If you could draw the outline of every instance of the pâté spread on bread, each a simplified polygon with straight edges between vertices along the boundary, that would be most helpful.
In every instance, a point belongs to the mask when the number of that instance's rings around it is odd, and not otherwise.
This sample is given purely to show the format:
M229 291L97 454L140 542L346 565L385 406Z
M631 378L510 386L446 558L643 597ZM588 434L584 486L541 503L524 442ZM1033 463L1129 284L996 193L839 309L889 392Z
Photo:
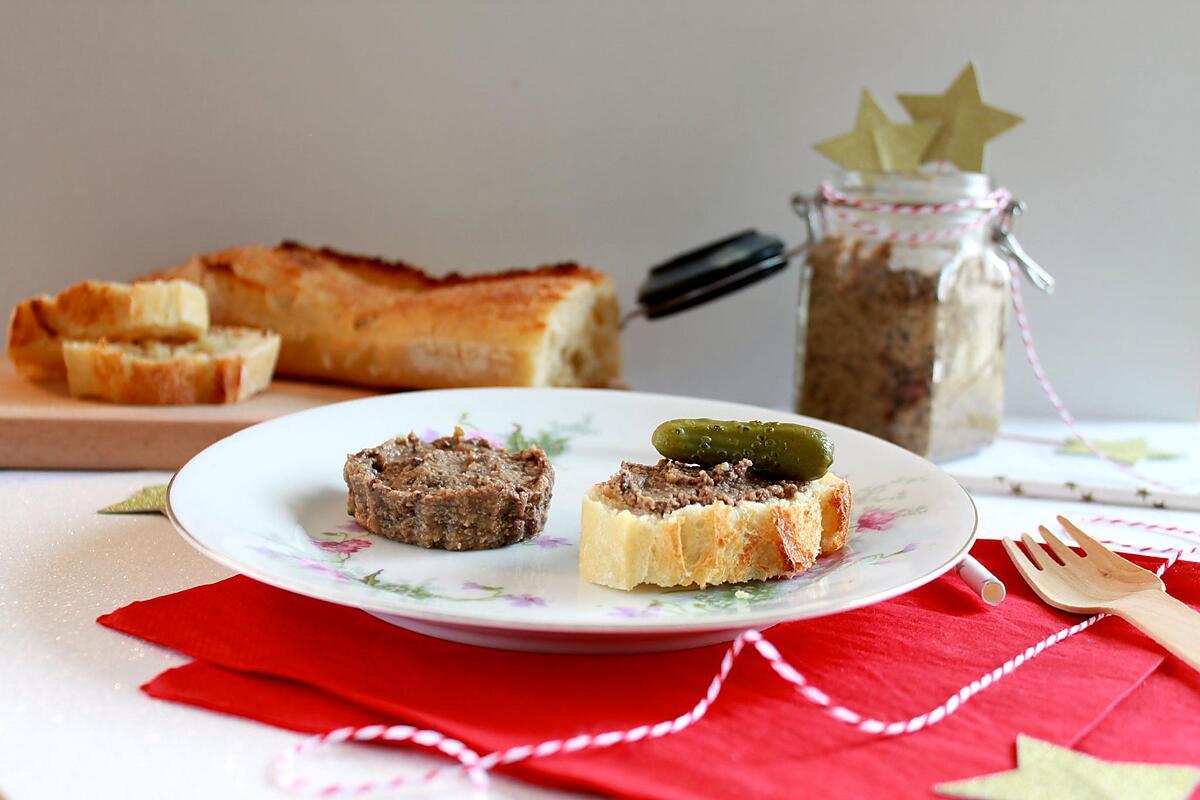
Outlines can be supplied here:
M425 442L413 433L348 456L343 475L348 488L348 512L363 528L390 539L423 547L460 551L498 548L537 536L545 526L554 480L553 468L544 452L536 446L512 453L481 438L468 438L460 427L452 435Z
M690 505L710 505L717 502L732 505L742 501L764 502L776 499L791 499L808 488L807 484L766 478L752 472L753 462L745 458L734 464L724 462L708 469L664 458L653 466L623 461L618 472L598 486L599 493L616 503L632 510L657 514L665 514Z
M803 426L774 423L674 420L659 427L652 441L665 457L653 466L625 462L614 476L590 488L583 500L581 515L580 573L587 581L627 591L641 584L701 587L792 575L811 567L817 557L841 549L849 532L851 494L849 484L826 469L832 460L832 445L822 432ZM765 467L758 472L749 454L758 457Z

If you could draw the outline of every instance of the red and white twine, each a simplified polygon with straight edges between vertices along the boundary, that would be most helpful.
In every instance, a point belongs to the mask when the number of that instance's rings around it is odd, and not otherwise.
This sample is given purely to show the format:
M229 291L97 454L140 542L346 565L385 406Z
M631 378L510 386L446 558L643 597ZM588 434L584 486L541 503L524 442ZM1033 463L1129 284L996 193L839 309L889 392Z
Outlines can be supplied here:
M1047 649L1095 624L1109 614L1097 614L1045 637L959 689L937 707L905 720L889 721L877 719L835 702L830 695L811 683L758 630L750 629L740 633L723 655L719 669L704 694L693 707L676 718L630 728L516 746L482 756L458 740L437 732L406 725L347 727L306 738L280 756L275 765L274 776L278 785L291 792L324 797L344 797L427 784L453 773L463 773L479 795L488 790L490 771L496 767L566 753L607 748L676 734L699 722L718 698L735 661L748 644L768 662L777 676L792 685L802 699L822 709L828 716L869 736L887 737L913 733L943 720L972 698ZM357 783L316 783L300 775L297 768L303 757L330 744L375 741L409 742L438 751L456 760L459 765L438 767L416 773ZM1097 516L1080 520L1085 523L1098 523L1156 530L1176 536L1200 537L1200 532L1185 528ZM1143 547L1126 548L1167 557L1155 572L1160 576L1182 556L1200 552L1200 545L1182 549ZM1106 544L1126 547L1123 543L1106 540Z
M1005 211L1012 196L1005 188L998 188L982 198L971 198L949 203L933 204L908 204L871 202L853 198L835 189L826 181L820 185L821 196L825 201L825 207L846 224L875 238L891 242L915 243L948 240L960 237L963 233L983 226ZM973 209L982 209L983 213L960 225L939 227L928 231L898 231L867 222L856 212L864 212L916 216L928 216L950 214Z
M1151 531L1176 536L1200 536L1196 531L1180 526L1146 522L1121 518L1101 516L1083 517L1080 521L1084 523L1101 523Z
M1073 415L1067 408L1049 380L1042 365L1035 346L1031 329L1026 313L1019 277L1015 274L1010 281L1012 300L1017 324L1025 353L1037 381L1063 423L1069 428L1072 433L1094 456L1135 480L1166 490L1175 490L1173 486L1146 476L1128 466L1113 459L1106 454L1083 433Z
M948 214L970 209L990 209L997 206L1003 208L1011 198L1009 191L1001 187L980 198L967 198L952 202L936 204L888 203L867 201L852 197L836 189L829 182L822 182L819 187L821 195L828 204L849 207L869 212L920 216Z

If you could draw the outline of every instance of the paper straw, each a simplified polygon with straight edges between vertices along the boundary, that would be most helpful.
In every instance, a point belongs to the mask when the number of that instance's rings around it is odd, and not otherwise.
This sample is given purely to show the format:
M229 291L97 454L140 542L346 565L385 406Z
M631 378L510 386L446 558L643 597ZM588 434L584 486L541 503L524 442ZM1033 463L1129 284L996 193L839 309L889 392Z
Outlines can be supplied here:
M958 576L989 605L999 605L1004 599L1006 595L1006 589L1003 583L991 573L976 559L968 555L956 565L955 570Z
M1200 494L1168 491L1142 486L1127 487L1094 485L1067 481L1063 482L1025 479L1006 476L955 475L951 475L969 492L992 495L1004 495L1159 509L1183 511L1200 511Z

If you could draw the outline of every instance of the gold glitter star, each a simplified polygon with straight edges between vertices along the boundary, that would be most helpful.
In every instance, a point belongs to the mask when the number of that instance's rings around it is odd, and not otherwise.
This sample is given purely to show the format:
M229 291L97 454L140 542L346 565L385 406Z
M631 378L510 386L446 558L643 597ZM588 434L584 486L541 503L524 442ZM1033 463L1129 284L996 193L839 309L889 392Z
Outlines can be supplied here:
M96 513L107 514L138 513L165 513L166 491L167 485L151 485L143 488L133 495L125 500L99 509Z
M1017 740L1017 769L934 786L937 794L973 800L1114 800L1137 797L1141 800L1186 800L1200 780L1200 770L1194 767L1105 761L1020 734Z
M1133 466L1145 459L1159 460L1179 458L1182 454L1150 448L1144 436L1126 439L1112 440L1093 440L1092 443L1098 450L1111 459ZM1068 437L1055 453L1060 454L1094 456L1092 451L1076 437Z
M983 155L986 142L1022 121L1020 116L983 104L973 64L969 63L943 95L898 95L898 99L915 121L941 122L940 129L923 156L923 162L939 161L953 163L964 171L983 172Z
M865 171L910 171L916 169L926 149L937 133L941 123L933 122L920 122L901 124L891 122L870 93L864 89L861 95L854 129L843 135L818 143L815 147L822 154L846 168Z

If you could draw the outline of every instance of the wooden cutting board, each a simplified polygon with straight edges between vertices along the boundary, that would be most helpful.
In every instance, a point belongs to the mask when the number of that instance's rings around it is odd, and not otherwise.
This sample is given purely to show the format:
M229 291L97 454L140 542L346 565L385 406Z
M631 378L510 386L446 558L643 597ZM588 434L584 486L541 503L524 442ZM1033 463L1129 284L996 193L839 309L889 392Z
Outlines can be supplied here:
M33 383L20 377L6 360L0 361L0 468L105 469L176 469L206 446L238 430L278 416L326 404L375 394L369 390L277 380L264 392L245 401L227 405L163 406L131 406L71 398L64 384Z

